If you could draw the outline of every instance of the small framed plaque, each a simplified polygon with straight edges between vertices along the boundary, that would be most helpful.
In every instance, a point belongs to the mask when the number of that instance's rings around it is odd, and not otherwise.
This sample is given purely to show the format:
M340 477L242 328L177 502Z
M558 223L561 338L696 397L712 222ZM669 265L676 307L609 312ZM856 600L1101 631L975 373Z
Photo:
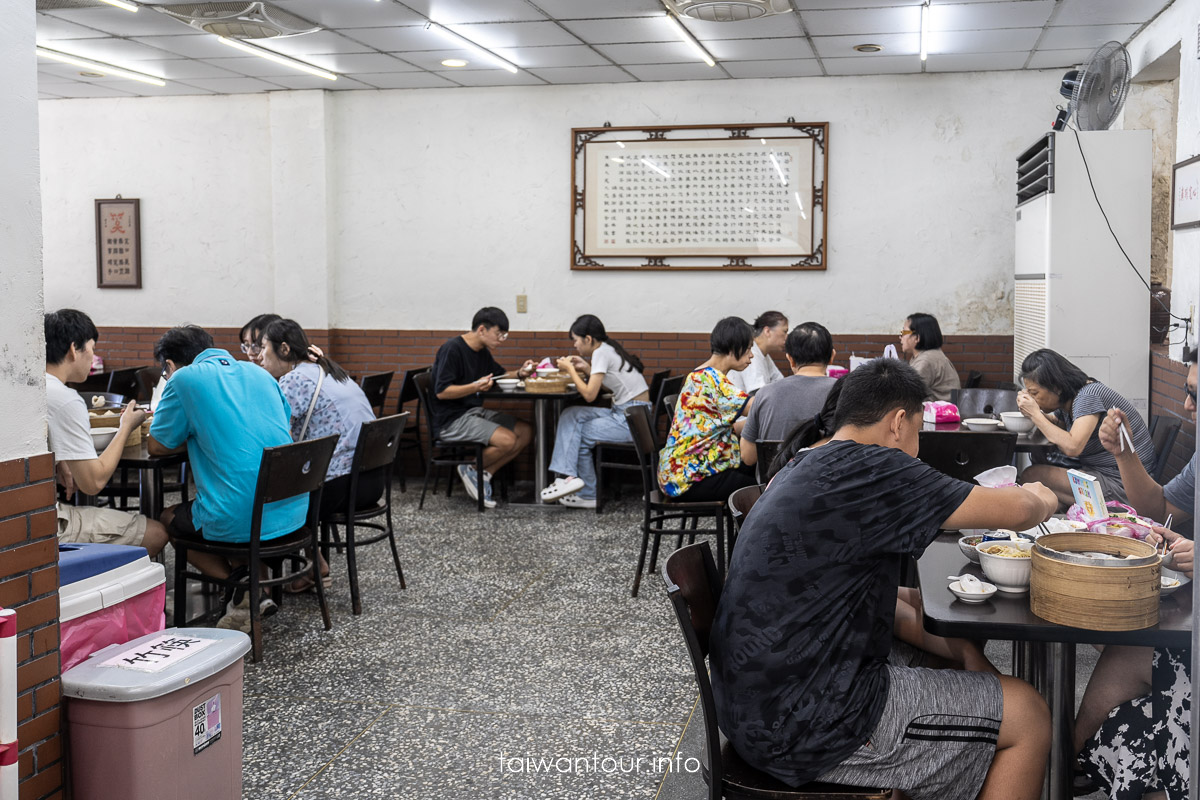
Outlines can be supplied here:
M1200 227L1200 155L1173 165L1172 217L1172 229L1175 230Z
M119 196L114 199L95 199L97 258L97 287L102 288L125 288L140 289L142 285L140 255L140 199L124 199Z

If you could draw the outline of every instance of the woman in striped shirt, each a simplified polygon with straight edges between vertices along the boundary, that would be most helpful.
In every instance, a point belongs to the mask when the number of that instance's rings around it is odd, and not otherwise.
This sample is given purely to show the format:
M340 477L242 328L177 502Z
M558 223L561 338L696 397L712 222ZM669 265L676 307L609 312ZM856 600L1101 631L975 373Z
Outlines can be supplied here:
M1099 439L1099 424L1110 408L1120 408L1128 421L1134 447L1143 466L1149 471L1153 469L1154 453L1151 438L1141 416L1127 399L1089 376L1054 350L1040 349L1027 356L1022 365L1022 379L1026 390L1018 393L1018 407L1058 450L1046 458L1046 463L1036 463L1021 474L1022 482L1039 481L1056 492L1063 507L1069 507L1074 501L1066 470L1076 468L1100 480L1106 500L1126 501L1126 494L1115 457L1104 448Z

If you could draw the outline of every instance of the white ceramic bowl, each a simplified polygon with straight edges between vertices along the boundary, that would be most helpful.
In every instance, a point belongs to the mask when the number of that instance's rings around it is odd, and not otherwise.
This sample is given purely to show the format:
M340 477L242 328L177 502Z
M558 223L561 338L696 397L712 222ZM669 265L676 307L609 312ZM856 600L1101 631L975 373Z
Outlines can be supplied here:
M994 583L999 591L1010 593L1023 593L1028 591L1031 574L1031 559L1010 557L989 554L985 552L987 548L997 545L1015 546L1028 552L1033 546L1033 541L1022 540L1015 542L1011 541L1007 542L997 541L982 542L975 547L979 553L981 568L990 581Z
M960 550L969 560L976 564L980 564L980 557L976 545L983 540L981 533L973 533L973 534L961 537L958 542Z
M118 427L106 427L104 428L95 428L90 431L93 439L93 443L98 454L102 452L111 442L117 432Z
M540 377L544 377L558 374L561 371L555 367L550 368L536 368L536 374Z
M519 379L513 378L497 378L494 382L502 391L511 392L515 390L520 382Z
M1001 421L987 418L970 418L962 421L971 431L993 431L998 429Z
M1035 428L1032 420L1024 415L1020 412L1001 412L1000 416L1005 428L1012 432L1023 433L1031 431Z
M970 604L977 604L982 603L989 599L997 593L997 586L986 582L981 582L981 586L985 590L981 593L969 593L962 591L960 582L956 580L949 584L949 589L960 601Z
M1163 568L1161 571L1161 582L1160 595L1165 597L1170 595L1189 585L1191 581L1185 574L1169 569ZM1172 585L1167 585L1167 581L1174 581Z

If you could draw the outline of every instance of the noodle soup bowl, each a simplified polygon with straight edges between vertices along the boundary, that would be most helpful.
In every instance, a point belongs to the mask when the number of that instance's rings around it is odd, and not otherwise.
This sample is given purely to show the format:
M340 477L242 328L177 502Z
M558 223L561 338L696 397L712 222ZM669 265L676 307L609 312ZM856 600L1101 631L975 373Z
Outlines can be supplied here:
M1028 591L1031 577L1031 559L1029 555L1034 543L1027 540L1003 542L998 541L980 542L976 547L980 560L980 565L984 573L1000 592L1019 594ZM987 552L996 548L1004 548L1020 550L1026 554L1024 557Z

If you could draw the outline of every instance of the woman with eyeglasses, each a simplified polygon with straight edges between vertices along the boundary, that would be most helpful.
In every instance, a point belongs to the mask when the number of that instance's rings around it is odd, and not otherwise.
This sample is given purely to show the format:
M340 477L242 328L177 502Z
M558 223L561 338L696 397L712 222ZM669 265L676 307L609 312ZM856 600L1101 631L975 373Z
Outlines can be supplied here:
M926 313L914 313L907 318L899 335L901 354L924 380L927 388L926 400L949 401L952 391L961 388L958 372L941 349L943 342L943 336L936 318Z
M1044 463L1035 464L1022 472L1021 481L1039 481L1057 493L1064 508L1074 502L1067 469L1076 468L1098 479L1106 499L1126 502L1127 496L1116 457L1103 446L1099 434L1100 424L1111 408L1120 409L1127 425L1133 448L1146 472L1153 471L1154 449L1149 432L1140 415L1127 399L1089 376L1057 352L1046 348L1029 353L1022 364L1022 379L1025 389L1017 394L1018 407L1057 449Z
M262 336L265 329L270 323L282 319L280 315L271 313L257 315L242 327L239 333L239 340L242 353L246 355L249 360L261 366Z
M277 379L291 409L291 431L295 442L337 435L339 439L327 470L320 511L322 517L347 510L349 502L350 472L360 429L363 422L375 420L375 415L363 391L337 363L323 355L311 361L309 340L299 324L289 319L279 319L268 324L262 332L261 366ZM379 500L385 489L382 469L359 474L354 508L369 508ZM291 587L295 592L310 588L311 581L299 578ZM328 565L321 563L322 576L328 573Z

